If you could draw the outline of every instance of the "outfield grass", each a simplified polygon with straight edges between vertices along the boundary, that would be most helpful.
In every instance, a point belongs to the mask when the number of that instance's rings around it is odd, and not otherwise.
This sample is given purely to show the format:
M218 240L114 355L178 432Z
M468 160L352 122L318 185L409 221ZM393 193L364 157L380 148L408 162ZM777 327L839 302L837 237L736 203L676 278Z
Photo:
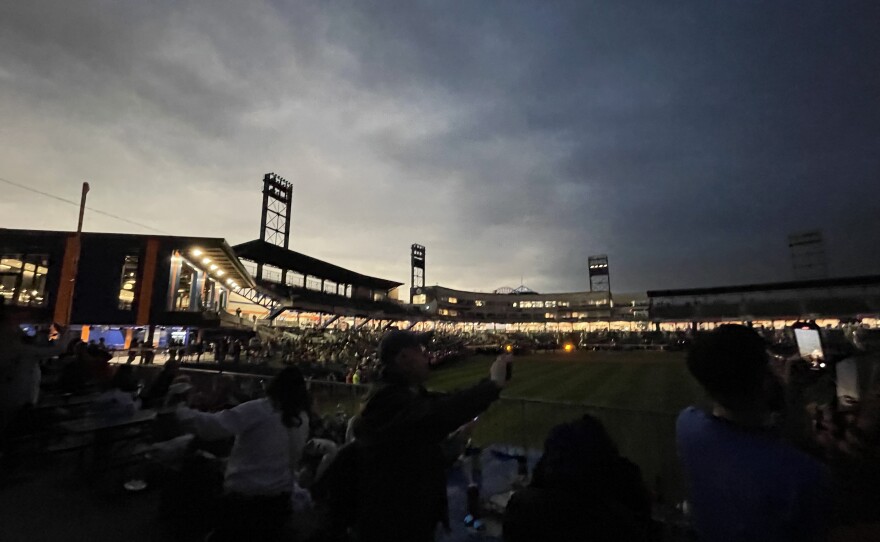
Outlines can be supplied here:
M677 413L686 406L703 402L702 392L687 372L682 354L663 352L578 352L537 354L516 357L513 378L498 401L481 417L474 430L474 440L480 445L503 444L535 450L542 448L544 438L554 425L576 419L584 414L591 414L602 420L623 454L639 464L647 482L652 488L657 487L671 498L681 497L683 490L674 441L674 426ZM493 357L478 356L435 371L428 383L428 388L439 391L451 391L469 386L486 376Z
M504 390L503 397L567 402L612 408L643 410L667 413L676 413L686 406L701 398L700 390L686 370L682 354L673 352L606 352L577 351L570 353L533 354L514 358L514 378ZM439 391L451 391L469 386L488 375L488 369L495 357L489 356L475 356L457 364L434 371L428 383L429 388Z

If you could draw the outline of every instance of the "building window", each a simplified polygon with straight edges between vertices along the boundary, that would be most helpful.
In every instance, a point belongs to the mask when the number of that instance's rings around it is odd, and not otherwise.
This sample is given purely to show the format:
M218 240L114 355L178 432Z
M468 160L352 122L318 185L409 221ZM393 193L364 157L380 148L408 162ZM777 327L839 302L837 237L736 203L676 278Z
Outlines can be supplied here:
M119 301L118 308L121 310L131 310L133 306L139 260L138 255L129 255L124 258L121 273L119 295Z
M412 304L419 305L426 304L426 294L417 294L412 297Z
M245 259L240 259L243 266L246 270L252 277L256 277L257 271L257 264L253 261Z
M546 301L545 304L545 308L555 308L557 304L557 302L555 301Z
M275 266L268 265L264 265L262 271L262 279L271 282L277 283L281 283L282 270Z
M569 307L570 305L571 304L567 301L558 301L558 306L561 307Z
M453 297L449 297L447 301L451 304L457 304L458 302L457 298Z
M7 304L27 306L42 306L46 303L45 295L46 275L48 271L48 256L31 254L10 254L8 255L0 255L0 297L4 298Z
M286 277L286 285L294 287L303 287L305 278L302 274L295 271L288 271Z
M310 290L321 291L321 280L317 278L310 276L306 276L306 288Z
M181 266L179 279L174 298L174 310L179 311L186 311L190 310L192 295L192 290L196 277L196 272L191 266L184 262Z
M482 307L485 305L485 301L481 300L475 300L475 302L474 302L476 307Z
M337 285L334 281L326 280L324 284L323 292L329 294L336 294L337 292Z

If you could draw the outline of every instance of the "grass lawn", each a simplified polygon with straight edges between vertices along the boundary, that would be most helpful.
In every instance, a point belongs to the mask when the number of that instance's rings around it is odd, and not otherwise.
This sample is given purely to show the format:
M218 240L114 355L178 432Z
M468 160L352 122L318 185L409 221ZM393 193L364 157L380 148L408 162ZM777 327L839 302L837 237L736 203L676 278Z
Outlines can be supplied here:
M702 392L686 370L682 354L665 352L595 352L578 351L570 353L531 354L515 358L513 379L502 394L502 398L481 417L474 432L474 440L481 445L504 444L539 450L549 430L554 426L589 413L602 420L623 454L639 464L650 487L658 486L669 496L680 496L682 491L680 472L675 452L674 427L677 413L686 406L702 402ZM485 376L494 357L478 356L435 371L428 383L428 388L439 391L451 391L469 386Z

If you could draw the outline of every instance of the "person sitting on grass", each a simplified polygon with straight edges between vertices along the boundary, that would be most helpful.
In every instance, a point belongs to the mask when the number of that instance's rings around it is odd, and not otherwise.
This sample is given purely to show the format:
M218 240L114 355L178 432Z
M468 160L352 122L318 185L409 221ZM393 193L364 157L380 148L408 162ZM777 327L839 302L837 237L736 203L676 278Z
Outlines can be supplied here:
M779 382L770 367L765 342L753 329L738 325L723 325L711 332L698 336L687 356L688 369L714 403L710 413L690 406L679 414L676 427L678 452L685 470L696 528L702 541L814 541L827 539L831 503L830 477L824 464L780 439L773 423L775 409L781 406Z

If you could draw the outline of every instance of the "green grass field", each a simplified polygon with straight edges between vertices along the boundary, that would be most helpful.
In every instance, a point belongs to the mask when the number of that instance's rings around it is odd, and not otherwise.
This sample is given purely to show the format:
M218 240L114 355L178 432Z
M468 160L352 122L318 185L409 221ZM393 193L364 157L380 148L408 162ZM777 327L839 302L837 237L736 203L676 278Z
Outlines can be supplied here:
M682 488L680 472L675 452L674 427L677 414L683 407L703 402L703 396L697 384L688 373L681 354L664 352L578 352L534 354L515 357L513 380L502 393L502 398L481 417L474 431L474 440L481 445L504 444L539 450L548 431L554 426L589 413L603 421L623 454L641 466L647 483L652 487L658 486L670 497L681 495ZM469 386L487 375L493 357L478 356L435 371L428 383L428 388L439 391L451 391Z
M606 352L577 351L569 353L552 353L517 356L514 361L514 378L502 394L508 398L569 402L611 408L645 410L654 412L675 413L701 397L699 389L686 370L682 354L670 352ZM488 369L494 357L476 356L454 365L434 371L428 384L429 388L440 391L450 391L469 386L488 375Z
M671 499L683 496L683 486L675 449L675 422L678 412L687 405L704 403L703 396L697 384L688 373L681 353L659 352L578 352L535 354L514 357L514 378L496 402L480 417L472 435L476 443L483 446L498 445L537 450L542 449L545 437L553 426L590 414L602 420L623 455L637 463L642 469L645 481L651 488L659 488ZM436 391L452 391L470 386L488 375L488 368L495 357L475 356L434 371L428 383L429 388ZM340 410L351 414L356 412L366 388L356 389L340 385L322 387L315 383L312 391L324 411Z

